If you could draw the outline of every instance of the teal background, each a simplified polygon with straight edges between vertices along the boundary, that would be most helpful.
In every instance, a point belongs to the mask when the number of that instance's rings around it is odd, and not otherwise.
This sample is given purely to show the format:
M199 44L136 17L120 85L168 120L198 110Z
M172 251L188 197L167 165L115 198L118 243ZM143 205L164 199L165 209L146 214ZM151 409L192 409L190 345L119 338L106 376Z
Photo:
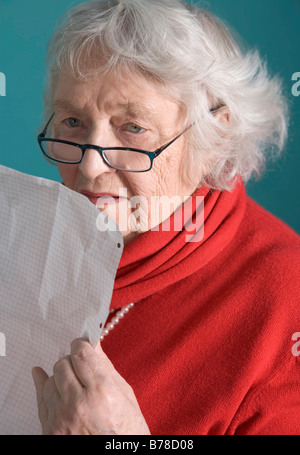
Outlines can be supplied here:
M55 180L60 180L56 168L46 163L40 153L36 140L36 134L42 122L42 102L45 79L45 59L47 42L54 30L57 20L63 11L80 2L67 0L0 0L0 71L6 75L6 97L0 97L0 164L31 174ZM242 38L244 43L259 50L262 56L267 59L271 73L279 73L283 80L286 93L290 102L291 114L290 136L284 155L276 164L271 164L259 182L252 181L247 187L248 194L264 207L300 233L299 199L300 159L299 149L300 145L300 97L294 97L291 92L294 83L291 79L293 74L300 71L299 33L300 27L300 0L211 0L199 4L209 9L233 27Z

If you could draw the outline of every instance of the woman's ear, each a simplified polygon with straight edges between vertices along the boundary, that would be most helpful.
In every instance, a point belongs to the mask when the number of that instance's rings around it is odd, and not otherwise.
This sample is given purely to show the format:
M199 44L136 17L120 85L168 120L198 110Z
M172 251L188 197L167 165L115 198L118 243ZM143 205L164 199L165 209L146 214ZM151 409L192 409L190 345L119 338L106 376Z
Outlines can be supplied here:
M230 112L228 107L227 106L223 106L216 110L213 114L216 120L226 127L227 126L228 126L230 119Z
M226 126L228 126L230 119L230 112L227 106L223 106L221 107L215 111L213 115L214 115L215 119L223 125Z

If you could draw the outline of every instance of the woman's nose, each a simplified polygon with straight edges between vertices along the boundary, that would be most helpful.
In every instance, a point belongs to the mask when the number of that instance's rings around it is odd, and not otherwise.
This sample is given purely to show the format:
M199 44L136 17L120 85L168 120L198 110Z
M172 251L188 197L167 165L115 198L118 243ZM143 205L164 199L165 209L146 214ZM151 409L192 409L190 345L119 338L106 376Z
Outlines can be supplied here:
M82 160L79 166L80 171L84 174L86 178L90 179L94 179L99 175L105 173L114 173L116 170L108 166L104 161L99 151L92 149L86 149Z
M110 173L111 174L116 172L116 170L108 166L103 159L100 152L97 149L90 148L85 151L82 161L79 166L80 171L83 173L86 178L90 179L94 179L100 175L106 173ZM89 144L98 144L99 140L93 135L87 139ZM106 137L104 135L100 135L103 137ZM97 137L99 136L97 133Z

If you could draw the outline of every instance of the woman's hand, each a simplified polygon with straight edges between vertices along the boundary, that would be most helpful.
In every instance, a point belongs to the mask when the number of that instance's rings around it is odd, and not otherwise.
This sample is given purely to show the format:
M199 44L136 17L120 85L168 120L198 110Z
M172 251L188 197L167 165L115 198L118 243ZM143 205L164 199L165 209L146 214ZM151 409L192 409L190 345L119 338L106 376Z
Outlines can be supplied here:
M41 422L43 434L80 435L84 434L99 435L139 435L150 434L148 427L142 414L133 391L126 381L121 377L101 348L100 344L94 349L87 340L77 339L72 342L70 355L63 358L56 363L53 368L53 376L49 377L42 368L35 367L32 372L37 395L39 418Z

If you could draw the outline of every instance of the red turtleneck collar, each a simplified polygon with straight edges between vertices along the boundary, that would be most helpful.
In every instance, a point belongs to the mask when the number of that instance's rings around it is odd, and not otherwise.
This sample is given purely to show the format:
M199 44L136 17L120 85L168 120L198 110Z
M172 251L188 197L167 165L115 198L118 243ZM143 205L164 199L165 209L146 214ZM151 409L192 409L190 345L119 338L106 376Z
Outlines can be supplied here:
M171 284L187 277L203 267L227 246L234 236L245 213L246 196L244 185L239 181L234 190L230 192L211 191L206 187L199 188L168 220L160 225L158 230L151 230L139 236L125 247L120 262L116 277L111 304L111 308L117 308L142 299L161 290ZM185 214L192 214L191 218L184 222ZM177 229L165 230L169 225ZM178 229L178 221L183 226L181 230ZM204 220L204 227L200 220Z

